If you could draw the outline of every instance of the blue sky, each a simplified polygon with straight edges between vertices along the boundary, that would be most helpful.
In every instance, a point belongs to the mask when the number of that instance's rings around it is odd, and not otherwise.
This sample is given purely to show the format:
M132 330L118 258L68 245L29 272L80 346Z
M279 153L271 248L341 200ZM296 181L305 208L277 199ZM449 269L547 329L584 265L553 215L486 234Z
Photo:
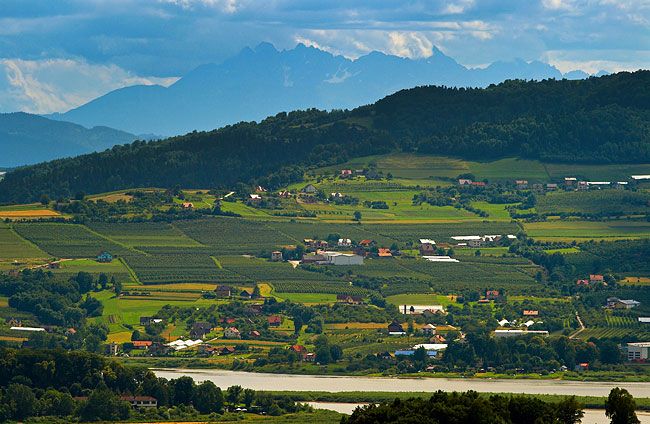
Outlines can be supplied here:
M601 69L612 71L650 68L650 0L455 0L451 1L347 0L332 1L302 0L0 0L0 112L19 110L41 113L67 110L113 89L134 84L169 84L189 70L203 63L219 62L245 48L267 40L280 49L292 48L299 42L353 58L375 50L406 57L428 57L434 46L466 66L483 66L495 61L519 58L549 62L564 72L578 68L593 73Z

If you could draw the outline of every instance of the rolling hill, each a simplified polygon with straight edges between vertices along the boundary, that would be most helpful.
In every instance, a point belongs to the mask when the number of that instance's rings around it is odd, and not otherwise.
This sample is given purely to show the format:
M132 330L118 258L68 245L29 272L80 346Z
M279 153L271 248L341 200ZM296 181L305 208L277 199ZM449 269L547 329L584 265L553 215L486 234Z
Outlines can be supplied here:
M434 48L432 57L424 59L409 59L373 52L353 60L300 44L292 50L277 51L271 44L263 43L253 49L247 48L221 64L207 64L194 69L168 88L157 86L133 86L111 92L75 109L51 117L81 124L87 127L102 125L125 130L136 134L149 133L175 135L195 130L206 130L242 121L259 120L279 112L314 107L325 110L351 108L370 103L401 89L428 84L464 87L481 87L511 79L539 80L547 78L562 79L562 73L554 67L538 61L528 62L521 60L495 62L485 68L468 69ZM572 72L567 78L583 78L588 75Z
M53 196L67 196L77 191L95 193L140 186L187 187L232 187L238 183L259 183L274 188L301 178L306 167L333 165L355 157L397 151L448 155L479 160L513 157L570 163L650 163L650 71L638 71L582 80L509 81L482 89L461 89L430 86L400 91L373 104L350 111L323 112L315 109L278 114L259 123L242 123L207 132L196 132L156 142L139 141L103 152L26 167L10 172L0 184L0 202L37 200L43 193Z
M88 129L76 124L52 120L39 116L20 112L14 113L0 114L0 148L3 152L0 156L0 167L13 167L32 164L51 160L105 150L117 144L123 144L131 142L136 139L134 135L107 127L96 127Z

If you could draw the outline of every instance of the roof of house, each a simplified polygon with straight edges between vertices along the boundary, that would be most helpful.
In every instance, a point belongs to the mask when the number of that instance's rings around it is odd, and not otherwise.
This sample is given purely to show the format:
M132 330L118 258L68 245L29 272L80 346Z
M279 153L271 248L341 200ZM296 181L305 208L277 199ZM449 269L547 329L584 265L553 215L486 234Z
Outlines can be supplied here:
M229 326L228 331L235 333L240 333L238 329L235 327L230 327Z
M381 257L392 257L392 253L391 253L390 249L386 248L379 248L378 251L378 256Z
M279 323L283 320L282 319L280 316L276 315L271 315L273 316L269 316L267 319L269 323Z
M428 244L435 245L436 243L435 241L431 239L423 238L424 239L419 239L419 243L422 244Z
M151 346L153 342L152 341L140 340L135 340L137 341L132 341L133 345L134 346L136 347Z
M359 245L369 245L373 243L373 240L368 239L364 239L359 242Z
M590 280L595 281L600 281L604 280L604 276L599 274L589 275Z

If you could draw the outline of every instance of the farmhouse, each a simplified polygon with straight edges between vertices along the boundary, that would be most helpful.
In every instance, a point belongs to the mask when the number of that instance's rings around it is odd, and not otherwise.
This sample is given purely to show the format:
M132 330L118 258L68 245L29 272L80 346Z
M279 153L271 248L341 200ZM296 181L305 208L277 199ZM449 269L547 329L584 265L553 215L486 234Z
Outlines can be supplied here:
M96 261L102 263L108 263L112 262L113 258L113 257L110 253L106 251L103 251L99 253L96 258Z
M500 299L501 296L499 291L497 290L487 290L486 293L485 298L489 300L496 300Z
M638 320L639 323L648 324L650 324L650 317L639 317Z
M338 294L336 298L336 303L341 303L353 305L359 305L363 304L363 298L360 296L355 296L343 294Z
M325 264L334 265L363 265L363 257L355 254L347 254L338 252L326 251L322 253L325 258Z
M276 315L272 315L267 318L268 325L271 327L278 327L281 325L282 321L282 320L281 316Z
M358 244L359 246L368 247L369 247L374 244L374 241L370 239L363 239L365 240L361 240Z
M636 343L627 343L626 349L627 351L627 359L630 361L641 361L645 362L649 359L650 347L650 342L638 342Z
M604 276L602 275L596 274L594 275L590 275L589 278L589 283L592 284L599 283L603 283L604 281Z
M183 202L182 204L182 208L185 209L190 209L194 208L194 207L193 203L189 202Z
M352 176L353 175L353 171L349 169L344 169L340 171L340 178L348 178Z
M471 185L473 181L470 179L458 179L458 184L462 186L463 185Z
M537 310L523 310L523 316L539 316L539 311Z
M132 341L132 342L134 349L145 350L152 346L153 342L152 341L144 340L134 340L136 341Z
M432 336L436 334L436 326L432 324L426 324L421 327L421 329L422 333L428 336Z
M315 254L307 254L303 255L303 258L301 262L304 264L323 264L326 262L326 258L323 253L319 253Z
M528 187L528 181L526 180L515 180L515 184L516 188L520 190L527 189Z
M268 190L263 187L258 185L255 189L256 193L261 193L268 192L266 191Z
M547 183L546 185L546 189L550 191L553 191L558 189L558 184L554 183Z
M257 339L261 337L261 336L260 332L256 330L251 330L248 335L250 339Z
M149 396L127 396L125 395L120 397L121 400L129 403L132 407L143 408L156 408L158 405L157 399L153 397ZM74 399L87 400L87 397L78 397Z
M207 334L211 332L212 328L211 324L207 322L194 322L190 331L190 336L193 338L204 338Z
M251 299L252 297L252 293L245 289L240 292L240 297L243 299Z
M289 198L293 195L288 191L286 190L282 190L278 192L278 196L281 198Z
M389 335L405 335L406 333L403 328L401 324L400 324L395 321L393 321L387 326Z
M216 295L217 297L222 298L229 298L232 294L233 288L227 285L220 285L215 289Z
M249 199L253 202L257 202L261 201L262 198L261 197L259 194L249 194Z
M573 177L565 177L564 180L564 185L567 187L571 187L577 184L577 178Z
M378 257L383 258L392 258L392 253L389 248L379 248L378 251Z
M327 241L319 240L308 239L304 239L303 242L307 247L314 249L323 249L328 247L329 245Z
M273 251L272 253L271 251L271 256L270 260L274 262L279 262L283 260L282 252L280 251Z
M422 256L426 256L435 255L436 249L436 243L434 240L428 239L420 239L419 242L419 247L420 253Z
M589 286L590 282L589 280L585 279L580 279L576 281L576 285L581 286Z
M623 300L616 297L611 297L607 299L606 307L613 309L631 309L636 307L640 305L640 302L631 299Z
M235 327L229 327L224 330L224 338L227 339L241 339L241 334L239 330Z
M312 184L309 184L305 186L300 190L302 192L300 193L310 194L314 194L318 191L316 187Z
M349 247L353 244L352 243L351 239L347 238L339 238L338 241L337 245L340 247Z
M158 323L161 323L163 320L159 318L147 316L143 316L139 318L139 321L141 326L145 326Z

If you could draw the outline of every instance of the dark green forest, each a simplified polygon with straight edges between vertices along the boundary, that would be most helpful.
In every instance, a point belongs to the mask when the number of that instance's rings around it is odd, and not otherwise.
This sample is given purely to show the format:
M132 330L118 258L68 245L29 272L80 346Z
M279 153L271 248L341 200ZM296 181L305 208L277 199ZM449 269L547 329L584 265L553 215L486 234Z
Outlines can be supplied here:
M102 152L25 167L9 173L0 184L0 202L35 201L45 194L53 198L70 196L79 191L94 193L141 186L224 188L239 182L259 183L274 188L301 178L305 167L331 165L355 157L398 150L486 159L513 156L559 162L613 163L650 162L650 71L639 71L583 80L508 81L482 89L435 87L421 87L400 91L373 104L350 111L326 111L312 110L281 113L257 123L244 122L208 132L195 132L165 140L148 142L139 141Z

